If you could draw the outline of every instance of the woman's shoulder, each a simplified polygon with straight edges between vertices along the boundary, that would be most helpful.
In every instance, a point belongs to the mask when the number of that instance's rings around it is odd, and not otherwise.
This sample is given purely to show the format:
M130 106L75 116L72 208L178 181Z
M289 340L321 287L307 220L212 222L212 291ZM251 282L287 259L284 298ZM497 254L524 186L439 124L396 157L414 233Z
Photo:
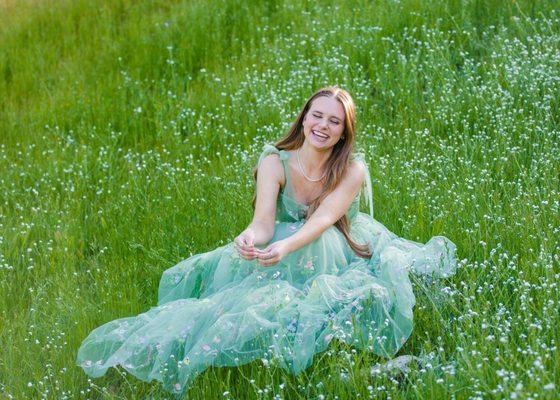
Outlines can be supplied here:
M277 155L280 159L286 159L288 156L287 152L284 150L279 149L272 144L266 143L265 143L260 154L259 161L263 159L269 155L273 154Z
M344 179L349 186L353 187L357 187L362 185L365 181L368 174L367 165L365 164L365 160L362 153L353 153L349 161L348 166L345 173Z
M350 160L346 174L348 179L357 182L363 182L366 174L366 167L363 160L352 159Z
M275 153L270 153L262 156L259 162L259 168L274 169L281 169L282 167L280 159L279 154Z
M268 143L265 143L262 148L262 150L259 156L258 165L260 165L265 159L272 160L272 159L277 160L282 160L287 158L287 155L285 151L279 149L272 144ZM266 162L271 163L271 160ZM274 161L272 164L276 164Z
M259 160L257 173L259 177L266 177L266 179L273 179L283 183L284 177L284 169L281 160L281 155L275 152L271 152L266 154L262 154Z

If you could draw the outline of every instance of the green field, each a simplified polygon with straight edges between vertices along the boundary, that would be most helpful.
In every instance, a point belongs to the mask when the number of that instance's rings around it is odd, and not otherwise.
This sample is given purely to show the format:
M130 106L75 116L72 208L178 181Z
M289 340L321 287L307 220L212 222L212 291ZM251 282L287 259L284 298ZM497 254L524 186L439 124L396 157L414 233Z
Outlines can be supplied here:
M115 368L102 378L91 380L75 364L76 350L89 331L110 320L142 313L155 305L161 272L189 256L229 242L250 222L254 183L250 174L264 143L282 137L307 98L321 86L340 85L352 94L357 106L359 147L366 153L373 182L376 219L403 238L421 241L443 234L457 244L460 270L429 295L416 283L415 329L400 354L422 355L431 362L398 377L370 373L370 367L385 360L338 343L316 357L313 366L295 377L274 366L266 368L260 360L237 368L211 368L199 376L185 397L196 399L351 399L358 398L406 399L554 399L560 389L560 15L560 1L532 0L252 1L0 0L0 376L0 399L49 398L155 399L172 398L157 382L145 383Z

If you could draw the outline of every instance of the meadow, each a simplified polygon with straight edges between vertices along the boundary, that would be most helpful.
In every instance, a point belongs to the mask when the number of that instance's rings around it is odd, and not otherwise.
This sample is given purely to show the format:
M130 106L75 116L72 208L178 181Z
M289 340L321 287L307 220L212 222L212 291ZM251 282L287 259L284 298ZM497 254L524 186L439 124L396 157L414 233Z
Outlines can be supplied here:
M0 1L0 344L0 399L172 399L157 382L145 383L116 368L100 379L91 379L75 364L76 350L89 331L110 320L140 314L156 304L158 283L163 271L189 256L230 242L250 221L254 184L251 174L263 145L282 137L306 99L321 86L340 85L352 94L357 106L359 148L365 152L372 176L376 219L401 237L424 242L434 235L445 235L458 246L458 273L426 291L424 283L415 283L417 298L412 336L398 355L419 355L430 361L398 377L371 367L386 360L335 341L302 375L294 376L258 360L237 368L211 368L199 376L184 398L194 399L488 399L554 399L560 390L560 213L560 2L540 0L415 0L271 1L209 0L187 1L70 0L20 1Z

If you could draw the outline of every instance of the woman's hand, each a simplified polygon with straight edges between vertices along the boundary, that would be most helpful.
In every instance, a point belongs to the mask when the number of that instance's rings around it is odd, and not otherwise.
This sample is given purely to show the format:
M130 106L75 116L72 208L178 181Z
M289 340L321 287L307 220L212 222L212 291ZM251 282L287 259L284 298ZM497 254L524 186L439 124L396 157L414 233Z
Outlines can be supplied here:
M247 228L238 236L234 240L234 245L241 257L247 260L253 260L256 256L254 244L255 238L255 233L251 228Z
M271 266L276 264L282 260L285 256L291 252L287 242L284 240L280 240L273 243L265 249L256 249L256 256L260 265L265 266Z

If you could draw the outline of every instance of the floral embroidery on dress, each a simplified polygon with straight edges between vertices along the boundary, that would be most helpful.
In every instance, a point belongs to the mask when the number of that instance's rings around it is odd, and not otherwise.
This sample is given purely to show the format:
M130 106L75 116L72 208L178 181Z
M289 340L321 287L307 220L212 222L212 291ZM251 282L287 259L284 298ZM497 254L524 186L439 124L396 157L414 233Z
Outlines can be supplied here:
M288 326L285 328L290 332L295 333L297 329L297 321L296 319L292 319Z
M286 293L286 295L284 299L286 303L290 302L291 299L288 293Z
M307 275L311 275L315 272L315 268L317 257L317 256L308 257L304 256L303 256L299 258L298 266L299 268L303 274Z

